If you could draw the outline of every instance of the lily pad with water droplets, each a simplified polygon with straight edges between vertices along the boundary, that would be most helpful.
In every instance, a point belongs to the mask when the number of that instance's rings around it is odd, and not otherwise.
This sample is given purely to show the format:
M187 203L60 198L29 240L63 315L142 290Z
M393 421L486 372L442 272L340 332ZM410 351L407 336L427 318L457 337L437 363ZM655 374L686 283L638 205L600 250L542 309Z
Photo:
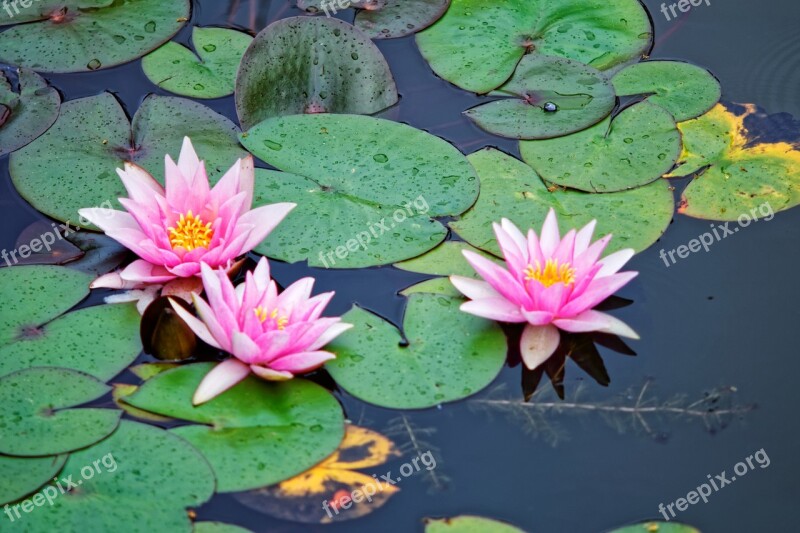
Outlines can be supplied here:
M535 55L527 55L521 60L512 78L490 95L510 97L473 107L464 114L485 130L501 136L520 139L544 139L566 135L592 126L610 114L616 102L614 88L604 74L591 67L568 59Z
M17 457L0 455L0 475L4 481L0 488L0 504L15 501L31 493L52 479L61 469L68 456L64 455L37 457Z
M60 454L88 446L104 438L116 429L121 416L121 411L108 409L88 408L68 409L97 399L110 391L110 387L90 376L63 368L31 368L3 376L0 380L0 405L4 406L0 414L0 453L18 456L40 456Z
M221 28L208 28L194 27L192 39L196 54L177 42L169 42L146 56L142 59L142 68L149 79L158 86L173 93L194 98L218 98L233 94L237 71L244 52L253 40L251 36L238 31Z
M628 191L605 194L595 194L547 186L531 167L499 150L487 148L467 156L481 178L481 193L474 207L449 225L457 234L474 246L496 255L501 254L491 224L507 217L524 232L531 228L539 231L550 208L556 209L562 234L569 229L582 227L593 219L597 220L596 239L611 232L614 236L607 247L607 253L628 247L640 252L650 246L664 233L674 215L674 199L667 180L659 180L649 185Z
M235 525L218 522L196 522L193 529L194 533L250 533L250 530Z
M318 463L337 448L344 435L344 418L338 402L328 391L313 383L299 379L278 383L268 383L252 376L207 403L194 407L191 401L194 391L213 364L199 363L168 370L149 379L126 402L138 408L165 416L196 422L203 425L188 425L170 430L191 443L205 455L216 473L218 492L235 492L270 485L294 476Z
M619 96L643 95L651 103L661 106L668 110L678 122L694 118L708 111L718 102L721 95L720 82L706 69L691 64L678 61L648 61L628 66L618 72L611 80Z
M384 407L400 409L420 409L465 398L480 391L492 382L504 364L506 357L506 343L504 334L496 323L459 311L462 300L439 295L414 294L409 297L402 332L381 318L356 306L343 316L343 321L355 326L339 337L328 348L338 356L326 364L326 368L341 387L354 396L364 401Z
M139 337L140 316L132 304L102 305L63 314L86 296L93 276L64 267L46 266L19 266L0 269L0 297L5 311L0 319L0 376L31 367L51 366L69 368L90 374L104 381L109 379L121 371L142 352Z
M467 515L457 516L458 517L437 519L428 518L424 519L425 527L425 533L524 533L524 531L507 523L483 517Z
M24 148L12 154L9 167L13 182L20 194L38 210L58 220L79 222L78 208L111 206L121 210L116 198L128 196L115 170L129 160L143 167L163 183L165 153L177 160L184 136L190 136L214 183L239 158L247 156L238 143L239 130L230 120L201 104L180 98L151 95L143 101L131 124L116 98L108 93L70 101L63 104L59 118L46 133Z
M670 113L660 106L643 102L625 109L614 117L610 116L591 128L566 136L553 139L520 142L520 150L522 157L545 181L574 189L591 192L605 193L637 188L660 179L665 174L672 169L681 151L681 136Z
M259 33L244 55L236 81L236 106L241 126L246 130L267 119L278 116L307 113L338 113L371 114L376 113L396 103L398 99L397 89L389 67L381 52L368 37L347 23L331 18L294 17L275 22Z
M81 72L107 68L137 59L167 41L180 30L190 16L190 2L186 0L165 1L161 0L69 0L65 1L36 0L7 23L21 23L0 34L0 61L44 72Z
M698 529L688 525L675 522L650 521L620 528L609 532L610 533L651 533L655 532L660 533L701 533Z
M487 93L503 84L511 77L520 61L526 54L564 57L604 70L636 60L649 50L652 40L652 30L648 14L638 0L563 0L556 2L549 0L453 0L449 9L436 24L417 34L416 39L421 52L437 75L464 89L479 93Z
M214 492L214 476L208 464L200 453L184 440L160 428L130 421L123 420L116 431L109 437L91 447L72 453L59 477L80 485L54 499L52 505L45 505L24 517L26 531L33 533L46 533L53 530L53 524L58 524L59 531L78 533L89 531L117 531L123 523L128 531L162 531L192 533L193 527L186 509L198 507L210 499Z
M709 112L696 119L678 124L683 135L684 145L678 167L669 176L687 176L693 173L699 174L683 191L679 212L697 218L713 220L733 221L741 217L770 219L774 213L800 205L800 151L795 145L783 142L769 143L759 142L750 135L745 125L745 119L756 110L753 106L747 106L747 112L739 116L718 104Z
M440 243L446 237L446 228L432 218L458 215L473 203L478 194L478 179L465 157L452 145L423 131L391 121L355 115L295 115L265 121L242 136L242 143L255 155L288 174L264 171L257 174L255 204L291 201L299 205L256 250L273 258L291 262L308 260L309 265L330 268L357 268L391 263L420 255Z
M26 145L45 132L55 121L58 116L61 100L57 90L48 86L46 81L34 72L28 69L18 69L17 74L19 91L14 93L6 75L0 71L0 110L5 110L5 116L0 122L0 156L10 153Z
M467 250L482 256L497 263L503 263L500 259L485 252L471 246L467 243L458 241L447 241L425 254L413 259L394 264L394 266L402 270L413 272L442 276L458 275L472 277L479 280L479 277L464 257L463 251Z
M387 39L401 37L418 32L430 26L443 16L450 4L450 0L385 0L379 6L373 7L368 5L358 12L355 18L354 25L373 39Z

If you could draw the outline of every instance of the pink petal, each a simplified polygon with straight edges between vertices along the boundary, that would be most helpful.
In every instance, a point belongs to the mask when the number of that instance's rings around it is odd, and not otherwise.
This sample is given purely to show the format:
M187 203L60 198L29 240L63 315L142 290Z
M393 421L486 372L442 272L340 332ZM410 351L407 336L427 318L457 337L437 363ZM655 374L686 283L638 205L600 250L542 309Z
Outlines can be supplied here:
M544 265L546 261L542 252L540 242L534 230L530 229L527 236L528 256L529 264L533 265L537 263Z
M558 246L553 253L553 258L560 263L572 263L575 245L576 231L573 229L568 232L561 240Z
M307 351L313 351L317 350L328 344L338 336L344 332L352 328L352 324L339 322L329 327L323 334L319 336L315 342L308 346Z
M540 245L542 253L545 258L550 258L560 242L560 236L557 219L554 209L552 207L549 211L542 228L540 236Z
M500 266L489 260L475 253L468 250L464 250L463 255L478 274L482 277L497 291L510 302L527 307L531 303L530 298L525 290L512 274Z
M223 349L220 344L209 331L208 327L171 298L168 299L173 309L176 313L191 330L201 339L208 344L219 349Z
M528 311L522 308L521 312L526 321L531 325L537 326L541 326L549 324L553 321L554 316L553 313L548 312L544 311Z
M127 212L103 208L84 208L78 210L79 215L107 233L114 230L121 230L126 229L139 231L141 234L141 229L138 223L132 215Z
M134 261L119 273L121 279L125 282L139 284L148 283L165 283L174 279L176 276L172 274L162 266L152 264L142 259Z
M192 193L190 186L189 180L193 176L184 177L177 164L167 155L165 158L165 189L167 202L170 207L178 213L185 213L185 200L191 197Z
M503 218L501 221L500 226L505 232L515 243L523 256L527 256L528 250L528 244L526 238L517 226L513 224L510 220Z
M124 170L117 168L117 172L125 187L129 198L135 202L145 205L155 205L154 196L164 196L164 188L145 170L137 165L129 162L124 162Z
M290 211L297 206L293 203L278 203L262 206L254 209L242 215L239 220L239 226L244 226L246 225L253 226L245 242L242 246L241 253L245 253L250 251L261 243L278 224L288 215Z
M497 242L505 259L510 271L515 272L523 272L528 263L527 250L527 241L524 247L520 247L515 238L510 235L498 224L493 224L493 227Z
M295 309L300 307L301 303L309 298L315 281L314 278L306 277L295 282L285 289L277 298L277 307L290 314L289 321L295 321ZM297 310L301 312L301 308Z
M189 137L184 137L181 151L179 156L178 165L179 170L186 180L191 180L195 175L200 165L200 161Z
M211 335L218 341L220 349L230 352L232 349L229 331L235 331L232 329L227 329L222 326L222 322L205 300L194 294L192 300L198 315L208 329ZM234 328L235 324L229 315L229 320L225 323L229 324L230 328Z
M577 232L575 243L574 256L576 257L583 253L589 247L597 222L596 220L592 220Z
M573 266L576 270L576 276L581 277L596 263L610 240L612 236L609 234L600 239L589 246L588 249L581 254L575 256Z
M530 324L525 326L521 337L520 344L521 357L526 367L531 370L535 369L543 363L554 353L558 346L560 341L560 335L558 329L552 325L536 326Z
M570 319L558 319L553 322L554 325L563 330L573 332L584 332L595 331L613 334L635 339L639 339L638 334L622 321L608 314L592 310L588 310Z
M560 314L565 317L571 317L592 308L613 294L639 274L636 272L624 272L601 278L595 278L592 282L581 295L573 299L561 308Z
M215 366L203 379L194 394L193 399L193 405L197 406L208 401L229 389L247 377L251 370L249 366L233 358L231 358Z
M616 273L632 258L635 253L634 249L623 249L609 255L599 261L602 267L595 276L599 278L609 276Z
M269 381L286 381L291 379L295 376L291 372L285 371L278 371L258 365L251 365L250 368L259 378Z
M526 321L518 307L507 300L503 298L486 299L474 300L463 303L460 307L461 311L481 317L503 322L508 322L517 323Z
M168 270L176 276L181 277L191 277L200 274L200 263L196 262L185 262L173 267L169 267Z
M310 351L293 354L278 358L270 363L270 367L275 370L292 372L294 374L304 373L320 367L327 361L336 358L335 354L325 351Z
M453 275L449 278L452 284L463 294L468 298L473 300L486 299L503 298L501 294L494 289L490 284L485 281L472 279L466 277Z
M250 337L243 333L238 331L234 331L231 336L232 344L232 353L240 360L247 363L253 363L258 361L261 351L258 345Z

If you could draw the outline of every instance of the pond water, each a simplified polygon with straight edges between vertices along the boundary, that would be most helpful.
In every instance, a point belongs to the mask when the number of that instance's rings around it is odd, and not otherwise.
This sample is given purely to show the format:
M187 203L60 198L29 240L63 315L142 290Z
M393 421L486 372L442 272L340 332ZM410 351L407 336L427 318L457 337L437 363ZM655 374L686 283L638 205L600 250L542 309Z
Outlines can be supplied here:
M634 302L615 313L642 336L629 344L638 354L634 358L600 348L611 382L607 389L596 384L571 361L566 368L564 405L558 410L534 405L512 409L485 400L521 398L521 366L506 367L488 390L467 400L427 410L400 412L370 406L337 390L348 419L390 435L401 446L418 440L406 458L431 450L437 467L410 475L386 506L360 519L326 526L306 526L276 519L244 506L234 495L219 495L197 510L198 519L234 523L255 531L420 531L422 517L475 514L504 520L529 531L596 532L659 516L658 505L672 503L723 470L731 477L735 464L763 449L771 464L754 470L677 516L705 532L794 530L794 505L800 495L795 408L800 397L795 380L800 367L791 333L797 325L797 262L800 258L800 210L793 209L752 225L700 252L667 267L658 252L672 250L707 231L710 222L678 215L662 239L629 263L640 275L618 294ZM759 109L746 123L766 140L800 141L800 99L800 37L796 30L800 7L790 0L705 2L669 21L661 12L659 1L645 0L655 26L656 44L651 57L686 60L708 68L721 80L724 102L757 104ZM460 113L484 100L434 76L411 37L377 42L397 81L401 102L378 116L409 124L446 139L466 154L491 145L518 156L518 143L483 132ZM405 301L396 292L427 277L387 267L355 271L315 269L275 262L272 269L283 287L307 274L318 278L317 291L337 290L328 312L340 314L356 303L400 325ZM169 94L153 86L136 63L81 75L44 75L67 101L108 90L116 94L132 115L147 93ZM256 31L278 19L301 14L291 1L256 2L238 1L197 0L189 25L221 25ZM7 156L0 161L0 248L12 249L21 230L43 217L20 198L10 182ZM235 120L233 96L204 103ZM676 405L673 414L635 412L641 394L648 407ZM558 402L545 377L535 397L541 402ZM401 467L403 459L369 471L378 474ZM697 413L709 407L732 413L702 417ZM191 30L187 25L175 39L188 44ZM675 182L678 194L686 181ZM706 395L720 394L718 403Z

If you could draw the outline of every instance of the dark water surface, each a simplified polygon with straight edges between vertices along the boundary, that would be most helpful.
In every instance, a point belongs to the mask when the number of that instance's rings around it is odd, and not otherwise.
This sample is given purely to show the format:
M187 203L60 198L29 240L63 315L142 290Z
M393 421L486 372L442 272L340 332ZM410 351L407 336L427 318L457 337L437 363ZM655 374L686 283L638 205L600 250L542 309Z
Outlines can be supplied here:
M658 505L671 503L724 469L730 479L735 464L763 448L771 463L755 469L677 516L705 532L797 531L795 511L800 491L800 455L797 451L800 359L795 338L797 320L800 208L750 226L667 268L658 251L673 249L709 230L709 222L678 215L661 241L632 260L629 267L641 274L619 293L635 303L614 313L640 333L642 340L630 344L639 354L632 358L601 349L612 383L607 389L595 384L572 362L566 367L566 400L602 404L614 401L633 407L644 385L663 402L686 394L686 405L719 387L735 387L733 398L719 401L719 409L758 403L758 408L710 428L697 416L638 421L632 413L567 409L540 418L541 410L532 409L510 419L503 410L480 411L478 400L494 397L520 399L520 366L505 369L495 384L479 396L437 409L404 413L369 406L338 392L349 419L382 432L402 413L423 440L419 451L431 450L438 463L434 471L417 473L399 483L401 491L384 507L363 519L327 526L308 527L274 519L242 506L232 495L222 495L198 510L198 519L235 523L257 531L420 531L422 517L476 514L506 520L531 532L596 532L658 515ZM724 102L757 103L762 112L747 122L765 138L798 141L800 128L791 115L800 116L800 35L800 5L791 0L712 0L669 22L659 10L660 1L646 0L656 27L656 45L651 57L683 59L709 68L722 82ZM460 113L482 100L433 76L411 38L378 42L394 73L402 98L400 104L380 115L443 136L466 153L493 145L518 156L516 142L493 137L470 124ZM363 271L328 271L274 263L274 273L283 286L309 273L318 279L317 291L337 290L330 313L343 313L355 302L400 324L404 302L397 291L425 277L385 267ZM70 100L109 90L118 95L131 115L148 92L168 94L151 85L137 63L94 73L44 76ZM257 12L252 17L250 1L196 1L192 20L177 37L187 44L192 25L222 25L258 30L276 19L299 14L293 0L255 1ZM13 249L19 232L42 216L20 198L11 185L6 157L0 163L0 248ZM235 119L233 97L203 103ZM369 471L381 475L417 454L410 451L406 458ZM545 377L541 401L553 401ZM409 435L392 436L400 445L409 442Z

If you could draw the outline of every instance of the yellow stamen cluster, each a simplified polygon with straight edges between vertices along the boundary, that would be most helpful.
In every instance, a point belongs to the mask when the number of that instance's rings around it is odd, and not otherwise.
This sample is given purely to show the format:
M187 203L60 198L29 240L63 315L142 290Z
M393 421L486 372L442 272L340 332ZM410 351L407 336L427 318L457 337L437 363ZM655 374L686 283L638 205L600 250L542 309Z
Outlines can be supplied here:
M544 287L549 287L554 284L560 282L567 286L572 285L575 281L576 270L567 263L559 265L558 261L551 258L546 261L544 269L542 269L541 265L537 260L534 266L529 264L525 270L525 280L538 280Z
M287 316L278 317L278 310L274 309L271 313L268 313L266 309L260 306L256 308L255 307L254 311L259 320L263 323L268 319L276 320L276 325L279 330L284 330L289 321Z
M214 233L211 223L204 223L200 217L194 215L190 209L187 214L182 214L177 222L176 226L168 228L170 236L169 239L173 249L181 247L188 251L203 247L208 248Z

